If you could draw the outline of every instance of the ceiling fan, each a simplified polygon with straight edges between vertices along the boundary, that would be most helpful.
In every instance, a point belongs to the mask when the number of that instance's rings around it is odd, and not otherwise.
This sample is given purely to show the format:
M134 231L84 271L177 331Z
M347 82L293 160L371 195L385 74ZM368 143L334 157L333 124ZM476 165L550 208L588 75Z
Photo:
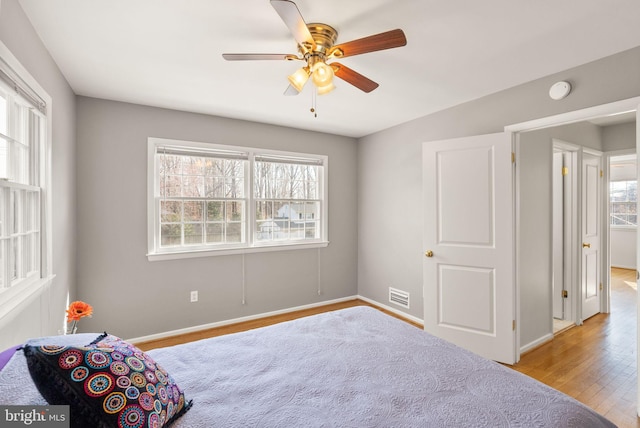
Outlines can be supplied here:
M296 95L301 91L310 77L320 95L328 93L334 89L333 79L334 75L368 94L380 85L361 74L335 61L328 64L327 61L376 51L404 46L407 42L404 33L401 29L397 29L373 35L341 44L334 45L337 39L338 33L333 27L322 23L306 23L295 3L288 0L270 0L271 4L292 33L298 45L298 54L224 53L223 58L230 61L247 60L303 60L307 64L288 77L290 84L284 95Z

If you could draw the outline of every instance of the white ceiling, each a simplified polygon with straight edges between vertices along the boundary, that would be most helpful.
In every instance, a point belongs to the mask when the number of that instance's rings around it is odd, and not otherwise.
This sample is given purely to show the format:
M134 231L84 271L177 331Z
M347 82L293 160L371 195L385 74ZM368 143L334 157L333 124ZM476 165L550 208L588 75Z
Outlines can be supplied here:
M636 0L325 0L295 0L306 22L323 22L338 29L338 44L400 27L405 31L408 46L341 59L342 63L379 83L381 87L367 94L338 79L335 92L317 98L317 118L310 113L312 97L308 87L297 97L282 96L288 84L286 77L302 65L298 62L276 61L226 62L221 53L297 53L296 43L268 0L19 0L26 13L74 91L80 95L242 119L356 137L363 136L480 97L640 45L640 1Z

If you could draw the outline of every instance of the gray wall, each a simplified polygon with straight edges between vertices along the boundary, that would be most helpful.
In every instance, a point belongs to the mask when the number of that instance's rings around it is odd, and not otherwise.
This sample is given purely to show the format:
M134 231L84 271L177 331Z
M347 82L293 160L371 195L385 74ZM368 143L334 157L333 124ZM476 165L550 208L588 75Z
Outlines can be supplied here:
M521 133L517 167L520 184L519 192L520 234L517 251L521 302L527 302L520 307L520 342L523 347L536 343L553 333L552 280L553 271L552 258L553 239L552 232L552 169L553 139L558 139L579 146L602 150L601 131L600 127L586 122Z
M422 285L422 264L423 260L422 229L421 146L422 142L503 131L504 126L633 97L640 96L640 47L494 94L370 135L359 140L358 167L358 293L379 302L386 302L389 284L412 294L412 307L405 312L417 317L423 318ZM570 80L574 90L565 100L554 101L549 98L548 91L551 85L560 80Z
M635 149L636 135L636 121L615 125L602 127L603 151L611 151L631 149Z
M357 147L355 139L236 120L82 97L77 98L78 148L78 285L80 297L94 306L94 316L80 323L84 331L107 329L110 333L131 338L357 295L357 231L356 179ZM242 303L243 255L234 255L151 262L147 260L147 137L156 137L322 154L329 156L329 247L321 249L245 254L244 261L246 304ZM199 290L199 303L189 303L190 290ZM321 294L317 293L319 279Z
M52 173L53 217L53 272L56 276L52 286L42 294L31 298L28 304L19 308L0 322L1 341L0 346L22 341L26 338L47 334L54 334L63 327L67 295L70 291L73 299L75 290L76 191L76 175L75 96L53 60L32 27L17 0L2 0L0 7L0 39L27 70L47 92L53 98Z
M610 260L611 266L632 269L637 269L637 227L633 228L618 228L612 227L610 230ZM635 151L636 133L636 123L634 122L620 124L603 127L603 144L606 151L627 150L631 149ZM610 177L618 179L636 179L636 168L617 168L615 169L610 169Z

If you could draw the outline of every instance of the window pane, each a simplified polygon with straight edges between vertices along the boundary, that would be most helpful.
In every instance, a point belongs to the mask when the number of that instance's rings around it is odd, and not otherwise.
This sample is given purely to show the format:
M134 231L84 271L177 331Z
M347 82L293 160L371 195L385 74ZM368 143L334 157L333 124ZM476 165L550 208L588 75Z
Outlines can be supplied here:
M184 222L204 222L204 202L198 201L185 201L183 205L184 213Z
M8 105L6 96L0 92L0 133L5 134L3 135L8 135Z
M168 222L178 222L181 220L182 212L182 203L179 201L161 201L161 217L160 221L163 223Z
M270 240L274 240L280 233L280 226L273 220L268 220L264 221L257 221L257 239L261 241Z
M204 242L203 227L202 223L187 223L184 225L185 245L196 244L201 244Z
M274 215L273 202L264 201L260 201L256 203L256 220L263 220L272 219Z
M161 227L161 246L178 246L182 244L181 239L181 224L162 224Z
M219 243L224 242L224 235L223 224L219 223L211 223L206 225L206 229L207 243Z
M9 179L9 144L7 140L1 137L0 138L0 179Z
M194 197L204 197L204 176L182 176L182 195L180 196L193 198Z
M5 271L4 273L6 260L5 245L5 241L1 240L0 241L0 290L8 286L4 281L5 281Z
M227 223L226 238L226 242L235 243L240 243L245 241L242 237L242 223Z
M243 211L244 213L244 203L237 201L227 201L226 204L226 208L225 212L227 221L244 221Z
M223 218L223 213L224 203L221 201L209 201L207 204L207 221L221 221Z
M204 172L205 159L200 157L186 156L182 156L182 174L187 175L198 175L202 176Z
M610 183L610 201L611 225L623 225L632 226L637 225L637 180L629 180L627 181L616 181Z
M170 175L177 175L181 174L181 157L176 155L158 155L157 160L158 158L159 173L161 176Z
M225 196L225 181L224 177L206 177L206 191L205 193L206 197L213 197L220 198Z

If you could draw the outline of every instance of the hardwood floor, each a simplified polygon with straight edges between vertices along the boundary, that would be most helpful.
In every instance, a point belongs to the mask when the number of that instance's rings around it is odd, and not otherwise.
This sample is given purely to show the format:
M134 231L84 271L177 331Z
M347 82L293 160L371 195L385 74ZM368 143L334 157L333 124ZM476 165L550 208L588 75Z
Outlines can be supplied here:
M585 321L583 325L566 330L555 336L554 340L522 356L520 362L511 367L571 396L608 418L621 428L640 427L640 420L636 415L637 396L636 335L636 290L635 271L622 269L612 269L612 314L599 314ZM347 302L280 315L155 341L137 344L143 350L178 344L200 339L243 331L322 312L360 305L373 306L363 301L355 300Z
M637 398L637 372L636 357L637 341L636 288L635 271L622 269L612 269L612 314L599 314L585 321L583 326L575 327L560 333L550 342L522 356L520 362L516 364L512 368L537 379L575 398L611 420L620 427L640 427L640 419L636 416Z
M422 326L406 320L392 313L361 300L352 300L343 302L279 315L272 316L225 326L213 328L191 333L151 341L136 343L137 347L144 351L151 349L176 345L206 338L219 336L253 329L320 313L335 310L356 306L367 306L374 307L386 313L409 323L417 327L422 328Z

